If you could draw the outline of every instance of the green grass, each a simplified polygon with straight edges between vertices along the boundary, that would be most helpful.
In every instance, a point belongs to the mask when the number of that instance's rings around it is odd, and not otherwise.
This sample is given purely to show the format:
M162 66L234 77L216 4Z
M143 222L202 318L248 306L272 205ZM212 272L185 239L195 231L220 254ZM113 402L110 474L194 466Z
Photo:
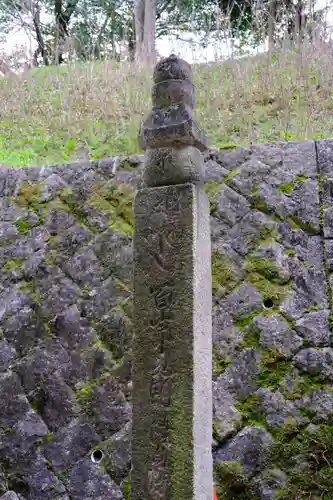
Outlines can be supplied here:
M139 153L138 132L141 120L147 116L151 103L152 72L128 63L117 64L111 61L36 69L21 76L0 79L1 116L0 121L0 163L11 165L51 164L82 158L94 159L110 155ZM220 63L193 65L194 82L197 90L195 117L199 125L209 137L212 145L220 148L233 147L241 144L329 137L333 135L333 100L331 59L322 48L311 47L300 48L298 52L285 51L275 54L273 58L265 55Z

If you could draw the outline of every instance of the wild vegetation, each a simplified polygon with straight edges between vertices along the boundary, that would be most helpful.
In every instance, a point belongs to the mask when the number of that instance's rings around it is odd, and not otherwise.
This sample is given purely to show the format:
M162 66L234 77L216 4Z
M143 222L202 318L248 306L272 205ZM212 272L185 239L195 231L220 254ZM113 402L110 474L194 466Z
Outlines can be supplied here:
M89 62L37 68L22 75L14 75L0 79L1 114L0 119L0 163L16 166L20 165L49 164L83 158L94 159L110 155L131 154L140 152L137 139L140 122L146 116L150 106L151 70L131 63L103 62ZM328 44L322 43L317 45L304 43L296 49L290 50L283 49L259 56L205 64L193 65L194 81L197 89L196 118L200 126L209 137L212 145L220 148L250 143L260 143L281 140L318 139L333 135L332 111L333 107L333 53Z

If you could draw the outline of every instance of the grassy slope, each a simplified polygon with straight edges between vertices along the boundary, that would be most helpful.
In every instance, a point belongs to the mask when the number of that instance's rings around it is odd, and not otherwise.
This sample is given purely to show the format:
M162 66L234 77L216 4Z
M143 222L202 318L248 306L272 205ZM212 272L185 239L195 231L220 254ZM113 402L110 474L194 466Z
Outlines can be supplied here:
M140 69L124 64L120 67L113 63L100 63L92 65L78 65L53 69L43 68L13 79L0 79L0 162L12 165L26 165L49 164L87 157L94 159L104 156L139 152L137 137L140 121L147 115L150 105L151 73L145 69ZM303 47L298 54L285 51L271 57L267 55L249 59L194 67L194 78L197 89L196 117L201 127L209 135L212 145L222 148L229 145L280 140L307 139L333 136L333 121L331 116L333 107L333 55L325 48Z

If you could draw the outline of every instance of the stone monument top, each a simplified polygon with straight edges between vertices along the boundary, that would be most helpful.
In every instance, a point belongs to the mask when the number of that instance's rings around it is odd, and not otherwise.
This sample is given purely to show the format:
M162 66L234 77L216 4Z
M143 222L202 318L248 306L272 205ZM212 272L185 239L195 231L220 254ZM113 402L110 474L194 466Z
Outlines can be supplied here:
M208 139L198 127L193 118L193 111L195 103L195 88L192 81L192 73L191 66L184 60L173 54L158 62L153 73L154 84L152 90L152 108L146 120L142 125L140 131L140 147L147 152L145 166L144 180L147 187L202 182L203 178L203 165L201 153L208 148Z

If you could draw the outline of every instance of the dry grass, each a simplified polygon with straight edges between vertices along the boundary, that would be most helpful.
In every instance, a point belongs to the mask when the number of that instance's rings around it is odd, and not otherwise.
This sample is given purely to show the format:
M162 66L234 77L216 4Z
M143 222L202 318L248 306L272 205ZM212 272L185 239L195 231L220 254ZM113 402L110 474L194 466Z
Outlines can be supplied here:
M118 65L110 62L86 65L77 65L53 69L43 68L20 77L0 79L0 162L12 165L50 164L82 157L96 158L104 156L139 152L137 137L140 121L146 116L150 106L151 72L126 64ZM231 145L272 141L319 138L333 136L332 112L333 108L333 53L326 44L319 47L304 45L297 52L284 50L276 54L194 67L194 77L197 90L196 117L201 127L210 138L212 145L222 148Z

